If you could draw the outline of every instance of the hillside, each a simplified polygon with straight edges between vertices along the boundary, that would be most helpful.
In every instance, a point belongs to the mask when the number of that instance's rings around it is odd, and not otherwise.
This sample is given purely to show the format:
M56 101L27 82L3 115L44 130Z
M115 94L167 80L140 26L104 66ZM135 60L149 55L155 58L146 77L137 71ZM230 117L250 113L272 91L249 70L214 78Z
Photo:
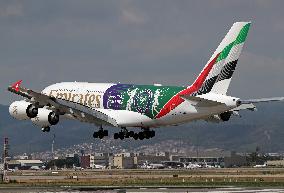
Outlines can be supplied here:
M189 144L201 146L207 148L221 148L226 150L247 151L253 151L257 145L264 151L273 152L280 151L284 151L284 103L271 103L258 105L258 111L254 112L241 112L242 117L233 117L229 122L216 124L215 123L195 122L176 127L160 128L156 130L156 137L149 140L139 141L131 140L119 141L122 147L138 147L142 145L158 143L165 140L174 139L185 141ZM52 129L50 133L44 133L38 128L32 125L30 121L19 121L14 119L9 115L7 106L0 105L0 135L1 139L7 136L10 140L11 152L14 153L41 151L49 149L53 135L56 134L56 147L67 147L76 144L86 142L94 142L99 148L100 142L98 139L94 140L92 134L95 128L93 125L80 123L75 121L63 121ZM114 132L116 128L111 128L110 133Z

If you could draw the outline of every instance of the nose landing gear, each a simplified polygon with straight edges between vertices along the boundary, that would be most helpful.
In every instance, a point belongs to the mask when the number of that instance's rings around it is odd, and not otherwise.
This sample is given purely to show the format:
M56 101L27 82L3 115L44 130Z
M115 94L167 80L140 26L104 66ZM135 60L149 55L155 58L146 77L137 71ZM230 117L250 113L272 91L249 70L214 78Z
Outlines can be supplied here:
M43 127L41 130L43 131L41 132L50 132L50 127L48 126L47 127Z

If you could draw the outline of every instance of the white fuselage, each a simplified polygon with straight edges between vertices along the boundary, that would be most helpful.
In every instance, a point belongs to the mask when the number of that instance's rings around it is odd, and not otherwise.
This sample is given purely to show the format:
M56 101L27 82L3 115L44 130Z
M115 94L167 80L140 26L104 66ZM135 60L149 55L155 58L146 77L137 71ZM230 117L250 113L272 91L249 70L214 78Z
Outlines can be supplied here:
M183 123L192 121L193 120L205 118L214 115L222 113L234 108L237 106L235 102L236 98L223 95L218 95L209 93L203 96L201 94L201 98L213 100L219 102L226 104L227 105L209 106L196 106L195 102L189 100L185 100L179 105L173 109L167 114L159 118L151 118L143 114L138 112L130 111L127 109L116 110L112 110L104 108L104 96L107 89L116 84L106 83L95 83L73 82L67 82L63 83L59 83L51 85L45 88L42 92L44 94L69 101L75 102L88 107L96 109L96 110L106 114L115 119L120 127L157 127L169 125L175 125Z

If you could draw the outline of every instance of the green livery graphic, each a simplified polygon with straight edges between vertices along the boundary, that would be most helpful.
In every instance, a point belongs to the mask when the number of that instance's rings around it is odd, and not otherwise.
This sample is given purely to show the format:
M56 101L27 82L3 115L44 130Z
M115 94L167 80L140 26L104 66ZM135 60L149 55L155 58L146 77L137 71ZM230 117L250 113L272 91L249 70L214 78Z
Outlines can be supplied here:
M103 102L104 108L108 109L121 110L127 110L137 112L145 115L153 119L161 110L168 101L174 96L181 91L185 89L184 87L166 86L142 85L118 84L116 84L107 89L103 97Z

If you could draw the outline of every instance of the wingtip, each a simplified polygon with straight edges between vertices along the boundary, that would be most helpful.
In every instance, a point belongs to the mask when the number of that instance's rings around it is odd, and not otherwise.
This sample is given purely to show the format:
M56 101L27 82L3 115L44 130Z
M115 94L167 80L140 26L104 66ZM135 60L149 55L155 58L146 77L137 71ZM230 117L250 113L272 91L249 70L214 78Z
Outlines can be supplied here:
M20 87L21 84L23 80L18 80L18 81L11 85L11 86L15 91L19 91Z
M233 26L234 25L241 25L239 24L243 25L246 25L247 24L251 25L252 21L248 20L250 21L240 21L234 22Z

